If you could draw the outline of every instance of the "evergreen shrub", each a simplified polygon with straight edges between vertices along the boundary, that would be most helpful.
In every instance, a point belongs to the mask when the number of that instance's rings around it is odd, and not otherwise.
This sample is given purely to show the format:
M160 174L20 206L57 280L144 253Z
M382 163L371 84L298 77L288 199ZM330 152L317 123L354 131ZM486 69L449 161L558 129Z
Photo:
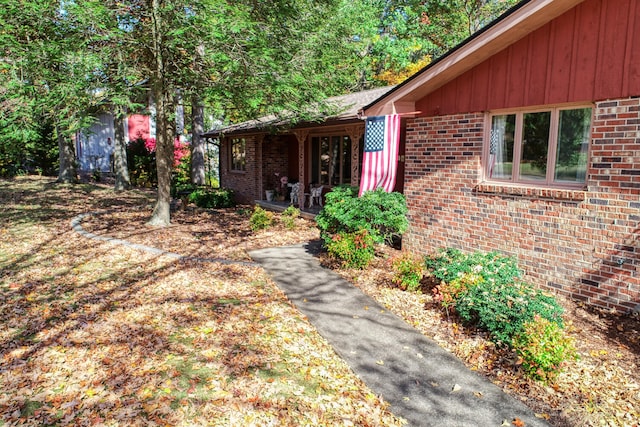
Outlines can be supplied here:
M418 257L405 252L392 260L391 264L393 273L392 281L402 289L410 291L419 291L424 274L424 260Z
M295 228L296 224L296 220L300 215L300 210L292 205L284 210L281 215L281 221L285 226L286 228L291 230Z
M370 233L363 229L353 233L340 232L333 237L327 244L327 249L330 256L342 262L342 267L347 268L353 268L362 269L366 267L375 256L374 240Z
M408 229L407 210L404 194L396 193L388 193L381 189L366 192L359 198L357 187L340 186L334 188L326 196L326 200L323 209L316 217L316 222L321 232L322 237L327 245L332 240L333 236L339 233L355 233L361 230L366 230L376 243L391 242L394 236L403 234Z
M554 380L561 371L563 366L569 360L578 358L573 339L567 336L561 325L543 318L536 314L533 319L525 323L523 330L514 337L512 345L519 357L519 361L525 373L530 377L546 383Z
M256 206L250 218L250 225L253 232L261 230L268 228L272 226L274 221L274 216L272 212L264 210L262 207Z
M224 189L204 187L199 187L191 192L188 197L189 202L191 202L202 208L227 208L235 206L235 201L234 192L229 189Z

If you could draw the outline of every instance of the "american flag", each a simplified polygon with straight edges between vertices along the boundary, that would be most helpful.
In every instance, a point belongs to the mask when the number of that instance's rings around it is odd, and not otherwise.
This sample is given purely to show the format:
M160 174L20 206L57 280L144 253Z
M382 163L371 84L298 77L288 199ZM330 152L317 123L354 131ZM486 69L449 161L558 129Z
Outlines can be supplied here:
M359 195L361 195L366 191L382 188L387 192L392 192L395 187L400 134L400 116L396 114L392 115L372 117L367 118L365 126L365 142Z

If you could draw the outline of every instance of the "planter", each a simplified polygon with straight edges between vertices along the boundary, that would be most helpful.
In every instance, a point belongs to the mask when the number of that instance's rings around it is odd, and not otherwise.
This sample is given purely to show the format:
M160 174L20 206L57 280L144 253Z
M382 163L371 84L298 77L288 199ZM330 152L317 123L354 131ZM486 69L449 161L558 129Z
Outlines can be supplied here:
M267 202L268 201L273 201L274 199L274 191L272 190L266 190L265 193Z

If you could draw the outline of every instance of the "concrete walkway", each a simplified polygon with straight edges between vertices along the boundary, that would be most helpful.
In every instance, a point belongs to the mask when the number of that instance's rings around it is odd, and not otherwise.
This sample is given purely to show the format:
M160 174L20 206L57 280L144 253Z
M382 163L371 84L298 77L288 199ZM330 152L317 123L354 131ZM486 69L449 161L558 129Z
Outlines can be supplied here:
M440 426L444 427L465 426L511 426L514 419L521 419L527 427L549 425L543 420L535 417L532 411L519 401L506 394L495 385L466 368L457 358L447 352L335 273L320 266L313 253L319 250L318 244L311 244L251 251L250 256L265 269L293 303L297 306L351 368L374 392L389 402L393 413L406 419L410 426Z

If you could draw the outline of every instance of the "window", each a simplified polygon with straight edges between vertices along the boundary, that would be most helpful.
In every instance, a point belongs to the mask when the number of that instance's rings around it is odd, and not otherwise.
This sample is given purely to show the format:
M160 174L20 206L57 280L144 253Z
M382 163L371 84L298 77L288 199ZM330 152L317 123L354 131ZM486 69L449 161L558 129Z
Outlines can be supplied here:
M351 141L349 136L339 135L333 135L331 136L317 136L311 138L311 147L312 151L311 166L311 178L312 182L322 185L330 185L351 184Z
M487 178L491 180L530 184L539 184L555 186L578 186L584 184L586 176L588 147L590 136L592 108L558 108L503 114L494 114L490 116L491 129L485 165Z
M230 169L233 171L246 171L246 142L244 138L237 138L231 140L230 163Z

